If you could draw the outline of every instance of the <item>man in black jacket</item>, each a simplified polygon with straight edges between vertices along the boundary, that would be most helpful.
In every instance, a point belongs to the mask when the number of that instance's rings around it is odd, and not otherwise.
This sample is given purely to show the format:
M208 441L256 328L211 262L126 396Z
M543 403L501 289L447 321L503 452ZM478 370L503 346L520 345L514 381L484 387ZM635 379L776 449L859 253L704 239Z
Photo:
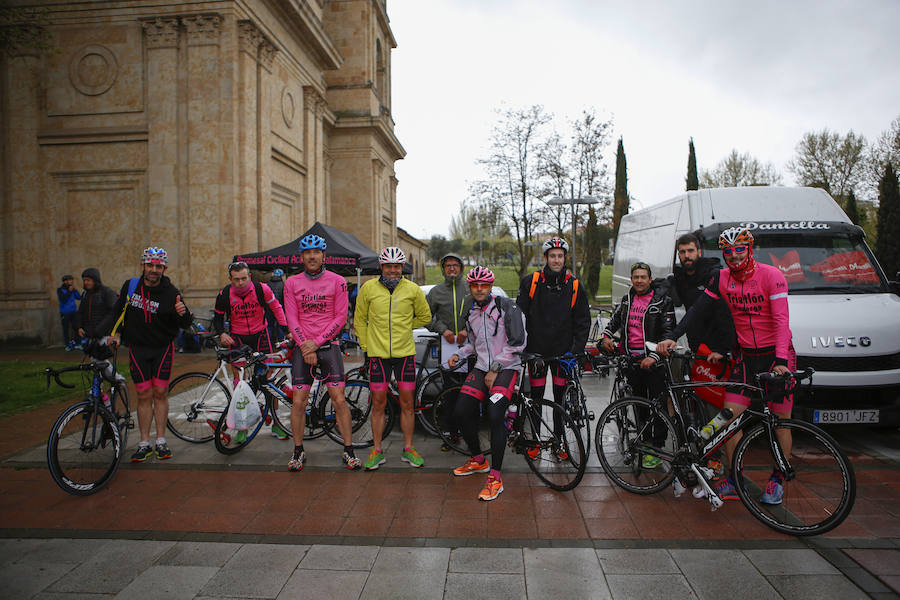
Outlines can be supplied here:
M620 335L618 347L620 352L640 359L640 369L626 375L635 394L649 398L656 398L665 391L664 373L654 368L660 360L659 354L646 351L645 342L659 342L675 329L674 304L662 285L651 286L651 267L645 263L637 262L631 266L631 289L623 297L602 335L601 345L606 352L614 353L615 347L612 337ZM663 447L667 430L664 423L653 422L649 436L653 445ZM642 458L642 466L650 470L660 464L660 458L645 454ZM649 409L646 414L638 416L645 419L649 416Z
M84 338L98 338L107 334L109 330L103 330L100 326L109 319L117 300L117 296L114 290L102 284L99 270L95 268L86 268L82 274L84 293L76 318L78 335Z
M675 306L683 305L687 311L702 294L710 280L720 267L718 259L704 258L699 240L695 235L689 233L680 236L675 245L681 266L674 269L674 282L672 298ZM722 359L723 355L731 350L735 342L735 333L730 311L723 300L716 301L714 319L698 319L693 321L687 331L688 344L693 352L697 352L701 344L705 344L711 351L710 358L712 363L716 363Z
M122 332L112 331L112 344L118 345L120 341L129 347L130 370L138 398L138 419L140 434L140 442L131 462L142 462L154 455L161 460L170 459L172 454L166 443L165 434L168 405L167 391L174 351L174 341L180 328L190 327L192 315L183 302L180 292L164 274L167 266L167 253L163 248L149 247L142 253L142 276L124 282L111 316L103 325L110 327L119 314L124 317ZM155 447L150 445L150 424L155 419L157 437Z
M576 277L568 272L565 266L568 246L564 238L552 237L543 244L543 251L546 261L544 268L522 278L516 301L526 318L527 340L526 351L547 356L557 356L566 354L579 355L584 354L591 323L588 298L585 290ZM533 398L543 398L548 367L551 371L554 401L561 403L568 376L556 360L536 367L529 366L531 393Z

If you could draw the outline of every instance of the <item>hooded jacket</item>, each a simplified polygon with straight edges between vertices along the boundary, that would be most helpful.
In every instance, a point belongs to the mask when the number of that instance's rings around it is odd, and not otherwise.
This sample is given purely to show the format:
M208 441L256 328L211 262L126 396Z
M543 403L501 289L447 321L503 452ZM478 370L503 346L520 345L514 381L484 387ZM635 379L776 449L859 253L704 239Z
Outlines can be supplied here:
M472 298L465 280L461 275L455 278L445 277L445 281L434 286L427 295L427 301L433 317L431 322L427 326L428 330L440 334L449 329L455 336L466 327L466 318L472 303Z
M642 318L643 336L644 341L658 342L667 337L675 328L675 322L674 305L672 299L661 285L654 284L650 286L654 295ZM636 292L633 287L622 298L605 329L602 335L612 339L616 333L621 333L620 340L618 346L619 350L624 353L626 347L628 318L631 305ZM655 352L651 352L646 355L653 358L658 362L661 360L660 356Z
M110 288L102 284L99 270L95 268L88 268L83 271L82 278L89 278L93 280L95 286L90 290L85 290L76 318L76 328L84 328L86 337L93 338L100 337L108 334L109 330L103 330L102 326L109 318L117 301L116 293Z
M732 350L735 344L735 333L733 321L730 311L724 300L719 299L714 304L712 318L692 320L688 325L686 333L691 350L697 352L701 343L705 343L713 352L724 354ZM684 305L686 310L690 309L704 293L706 287L712 278L717 275L720 267L718 259L699 257L694 274L687 274L681 266L674 267L674 275L670 276L670 291L675 306Z
M573 306L574 281L577 279L564 268L558 274L545 266L538 280L533 298L529 295L534 274L530 273L522 278L516 301L525 316L528 335L527 351L549 356L563 354L570 352L577 355L584 354L591 323L588 298L583 285L579 285Z
M130 346L139 346L161 348L173 342L179 329L189 327L192 322L192 315L189 309L180 317L175 310L175 302L180 293L167 276L162 276L158 285L151 287L145 286L141 277L125 312L124 324L121 330L123 344ZM118 299L108 320L110 330L124 308L128 295L129 280L125 280L121 288Z
M521 360L515 353L520 352L525 348L527 337L525 326L525 318L517 304L508 298L492 296L483 307L472 301L466 323L467 335L465 344L457 351L461 361L474 354L478 356L474 368L487 372L494 362L500 363L501 370L520 367Z

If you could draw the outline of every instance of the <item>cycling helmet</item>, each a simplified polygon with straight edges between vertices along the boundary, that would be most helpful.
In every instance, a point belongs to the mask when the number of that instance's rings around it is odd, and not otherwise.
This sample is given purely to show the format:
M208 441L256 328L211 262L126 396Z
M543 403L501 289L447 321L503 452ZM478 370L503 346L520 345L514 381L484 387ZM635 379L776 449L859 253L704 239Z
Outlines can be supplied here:
M148 247L143 251L141 263L144 264L160 264L166 267L167 263L167 253L163 248L153 247Z
M446 253L440 260L440 265L442 270L447 259L455 259L459 261L461 268L464 263L463 259L458 255L454 253Z
M746 245L752 247L754 240L753 236L746 228L736 227L732 227L723 231L718 238L718 245L720 249Z
M327 243L323 237L313 234L302 237L299 243L299 249L301 253L306 250L314 249L318 249L324 252L327 248Z
M542 250L545 257L549 250L556 248L560 248L566 253L568 252L569 246L566 241L562 238L558 237L552 237L543 243Z
M494 273L485 267L477 266L472 268L467 275L466 280L468 284L475 283L493 283L495 279Z
M284 276L284 272L282 269L278 268L273 271L272 277L275 278L281 278Z
M379 264L404 264L406 261L406 256L402 249L398 247L386 247L381 251L379 258Z

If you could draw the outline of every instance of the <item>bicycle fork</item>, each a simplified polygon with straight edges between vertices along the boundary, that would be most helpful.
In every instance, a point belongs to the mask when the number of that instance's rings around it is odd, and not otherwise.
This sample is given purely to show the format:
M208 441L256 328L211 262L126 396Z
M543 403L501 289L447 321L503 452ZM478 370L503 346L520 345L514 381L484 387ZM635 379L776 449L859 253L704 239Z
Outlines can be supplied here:
M700 467L695 463L691 463L690 468L698 480L698 484L692 491L692 495L696 498L706 497L710 504L712 512L723 506L724 502L711 486L708 481L715 473L707 467ZM673 484L673 488L675 497L680 497L687 489L676 474Z

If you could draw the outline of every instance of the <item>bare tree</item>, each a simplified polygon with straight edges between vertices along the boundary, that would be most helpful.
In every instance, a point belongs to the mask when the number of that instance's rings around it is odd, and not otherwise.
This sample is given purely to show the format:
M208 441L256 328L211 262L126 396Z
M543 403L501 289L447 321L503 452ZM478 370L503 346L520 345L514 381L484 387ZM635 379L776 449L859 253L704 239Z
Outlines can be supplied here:
M517 271L521 277L527 268L531 252L525 244L532 239L535 228L535 209L543 191L541 187L537 148L547 140L545 130L552 117L539 104L524 108L514 108L498 111L499 121L495 124L490 137L490 153L488 157L478 160L485 170L485 178L472 185L473 195L502 212L511 225L519 257Z
M568 197L573 182L569 166L566 162L566 149L559 134L554 133L549 136L547 140L539 145L537 150L538 158L538 172L541 178L539 185L541 189L537 195L542 198L550 196ZM568 207L560 206L542 205L537 209L535 225L548 225L555 230L555 234L562 235L570 226L570 212Z
M771 162L763 164L749 153L740 154L734 148L729 155L723 159L712 169L703 171L700 178L700 188L727 187L736 187L756 185L779 185L782 181L782 177Z
M787 165L787 169L794 174L799 184L803 185L823 188L840 201L845 199L851 190L857 191L864 176L864 152L867 140L861 135L856 135L852 130L843 136L826 128L819 132L809 132L803 135L795 150L795 157Z

